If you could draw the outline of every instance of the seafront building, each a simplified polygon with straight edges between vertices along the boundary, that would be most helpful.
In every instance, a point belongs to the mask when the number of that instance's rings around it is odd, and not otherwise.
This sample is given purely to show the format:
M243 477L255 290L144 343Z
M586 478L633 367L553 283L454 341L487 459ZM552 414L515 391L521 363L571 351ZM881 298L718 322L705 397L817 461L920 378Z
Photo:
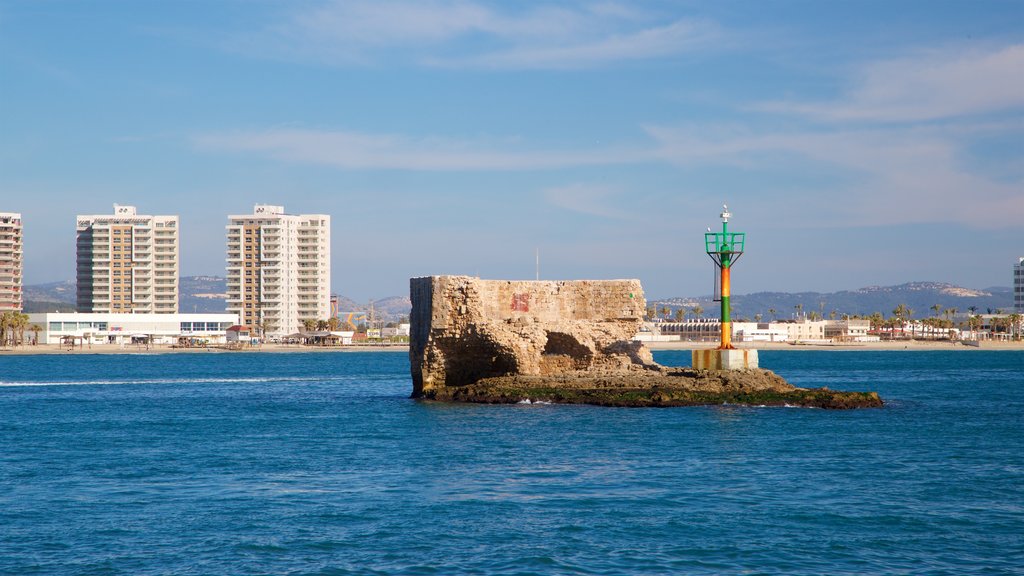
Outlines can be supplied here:
M1014 279L1013 283L1014 289L1014 305L1016 313L1024 313L1024 257L1020 257L1017 264L1014 267Z
M230 215L227 230L227 311L238 315L241 324L257 328L258 333L271 337L280 337L300 331L303 319L322 320L330 316L330 216L322 214L288 215L282 206L257 204L252 215Z
M21 312L23 305L23 228L21 214L0 212L0 313L11 311Z
M179 292L179 216L161 216L139 215L135 207L114 204L114 215L77 215L77 308L80 313L101 313L172 314L178 312Z
M128 345L135 343L161 344L198 343L220 344L225 343L227 329L237 324L237 315L220 313L179 314L137 313L47 313L29 314L29 324L41 327L38 344L72 344L86 346L104 344Z
M732 338L738 342L801 342L805 343L876 342L880 340L879 335L870 334L870 321L865 319L809 320L805 318L795 321L771 322L732 322ZM643 341L697 341L714 342L720 338L721 322L716 318L690 320L682 322L658 322L647 324L648 331L638 334L636 340Z

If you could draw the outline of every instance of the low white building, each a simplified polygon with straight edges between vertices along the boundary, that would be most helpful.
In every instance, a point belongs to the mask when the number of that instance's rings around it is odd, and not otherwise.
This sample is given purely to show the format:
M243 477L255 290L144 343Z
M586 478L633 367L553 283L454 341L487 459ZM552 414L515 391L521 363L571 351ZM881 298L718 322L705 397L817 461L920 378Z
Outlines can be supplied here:
M43 328L38 342L48 344L60 344L65 337L71 337L85 344L129 344L133 342L148 341L154 344L176 344L181 337L205 341L209 343L224 343L227 328L238 323L238 316L234 314L211 314L207 313L175 314L87 313L38 313L29 315L29 325L36 324Z
M828 320L825 326L825 337L833 342L876 342L880 341L880 337L876 335L870 335L871 321L867 319L845 319L841 320Z
M382 328L380 332L381 337L385 338L404 337L409 337L410 333L410 324L406 323L402 323L395 326Z
M737 322L733 324L733 339L738 342L785 342L789 341L789 331L785 325L774 323L761 323Z

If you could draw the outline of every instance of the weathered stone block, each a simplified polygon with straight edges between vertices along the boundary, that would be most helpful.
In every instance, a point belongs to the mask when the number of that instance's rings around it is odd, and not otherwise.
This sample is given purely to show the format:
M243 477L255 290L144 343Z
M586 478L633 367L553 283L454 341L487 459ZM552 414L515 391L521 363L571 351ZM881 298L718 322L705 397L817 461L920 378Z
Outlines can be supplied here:
M436 386L464 386L485 378L509 375L550 375L638 369L655 366L649 351L641 344L631 340L640 328L646 304L639 280L521 281L484 280L465 276L432 276L410 279L410 291L412 303L410 356L415 397Z
M758 355L756 349L706 350L692 350L692 367L699 370L736 370L758 368Z

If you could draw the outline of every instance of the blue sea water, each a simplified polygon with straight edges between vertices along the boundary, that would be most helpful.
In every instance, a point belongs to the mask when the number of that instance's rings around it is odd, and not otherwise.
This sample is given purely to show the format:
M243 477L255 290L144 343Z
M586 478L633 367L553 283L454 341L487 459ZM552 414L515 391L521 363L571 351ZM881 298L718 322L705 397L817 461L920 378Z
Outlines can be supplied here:
M683 573L1024 574L1024 352L860 352L764 351L761 363L800 386L877 391L889 402L881 409L851 411L726 406L664 409L630 409L548 405L452 405L411 400L408 356L398 353L99 355L0 357L0 574L678 574ZM662 364L686 365L686 353L656 352Z

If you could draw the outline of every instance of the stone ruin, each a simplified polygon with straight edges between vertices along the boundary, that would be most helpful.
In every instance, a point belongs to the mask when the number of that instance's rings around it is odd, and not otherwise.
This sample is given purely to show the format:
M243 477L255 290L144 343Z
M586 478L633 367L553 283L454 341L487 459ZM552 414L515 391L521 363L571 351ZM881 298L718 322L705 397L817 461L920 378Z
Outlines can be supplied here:
M553 376L572 374L616 373L657 368L649 351L642 343L631 341L641 326L646 305L640 280L519 281L484 280L466 276L430 276L410 279L412 303L410 357L415 396L419 397L435 388L465 386L483 379L508 375Z

